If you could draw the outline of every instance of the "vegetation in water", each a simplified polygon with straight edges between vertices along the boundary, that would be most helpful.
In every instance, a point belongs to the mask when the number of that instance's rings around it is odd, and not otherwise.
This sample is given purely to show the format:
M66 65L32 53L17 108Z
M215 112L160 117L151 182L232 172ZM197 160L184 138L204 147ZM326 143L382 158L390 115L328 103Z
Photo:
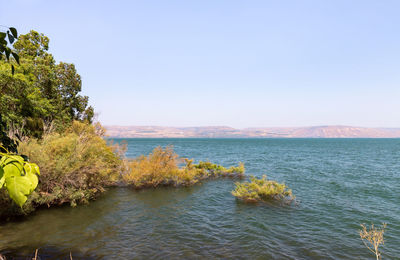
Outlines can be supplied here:
M121 146L108 144L104 138L104 131L100 125L91 125L76 121L63 133L52 132L44 135L42 139L31 138L20 142L19 147L20 152L29 156L30 160L39 166L41 172L38 188L32 193L27 202L23 207L24 212L29 212L42 205L50 206L68 203L73 206L79 203L86 203L100 194L105 191L106 187L114 184L119 181L120 172L124 170L124 164L121 156L124 151ZM14 208L5 194L0 194L0 215L10 215L21 214L20 210Z
M207 162L201 161L197 164L192 164L192 160L186 160L186 167L190 168L194 168L199 170L203 172L206 176L207 178L210 177L225 177L242 178L244 177L245 169L244 165L241 161L238 166L232 166L229 168L225 168L224 166L216 164L206 161Z
M383 223L381 228L379 228L375 227L372 223L370 228L367 228L367 226L363 224L361 224L362 229L359 232L360 237L366 247L374 254L375 254L377 260L381 259L381 252L379 251L379 247L381 244L384 245L384 234L386 226L386 223Z
M242 177L244 173L244 165L228 168L208 162L200 162L194 165L193 160L178 157L169 146L167 149L157 148L150 155L127 161L122 159L123 149L115 145L108 146L103 138L104 130L98 125L91 125L94 110L88 105L88 97L80 95L82 81L73 64L57 62L49 50L49 38L35 30L18 37L11 27L8 32L0 35L2 47L0 66L0 142L13 152L25 154L40 167L41 174L37 190L33 192L32 186L28 190L33 193L29 198L23 197L25 203L22 210L13 204L5 189L0 190L0 217L30 212L41 205L50 206L68 203L74 206L80 203L86 203L104 191L106 187L122 181L137 188L167 185L180 186L191 185L208 178L221 177ZM120 175L128 169L128 173ZM9 42L4 40L7 35ZM16 62L21 65L15 67ZM6 187L10 187L6 182Z
M155 148L147 157L143 155L135 159L128 162L128 172L122 176L123 180L129 185L138 188L165 186L186 186L195 184L202 180L215 177L235 177L240 178L244 176L244 164L240 163L237 167L226 168L222 166L208 162L200 162L194 165L193 161L186 158L180 158L173 150L170 146L164 149L160 147Z
M234 191L232 191L232 195L241 200L247 202L260 202L277 201L281 202L288 203L292 202L295 198L290 189L284 184L279 183L275 181L268 180L265 174L263 177L259 179L253 176L250 177L250 181L239 183L241 182L237 182Z

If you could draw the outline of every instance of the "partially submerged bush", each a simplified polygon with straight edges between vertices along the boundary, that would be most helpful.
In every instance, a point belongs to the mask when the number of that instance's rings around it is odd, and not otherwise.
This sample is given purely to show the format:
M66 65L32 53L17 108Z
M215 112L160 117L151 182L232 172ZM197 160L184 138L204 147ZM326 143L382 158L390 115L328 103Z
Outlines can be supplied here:
M104 131L100 125L93 125L82 123L76 121L62 134L55 133L45 134L42 140L30 139L21 142L18 148L21 154L27 155L30 159L30 161L36 163L40 168L39 184L37 190L32 193L24 207L25 211L31 211L36 207L42 205L59 205L65 203L70 203L73 207L78 203L84 203L94 198L100 193L104 191L106 187L117 182L123 167L123 162L120 155L122 151L118 145L107 145L107 143L102 137ZM0 197L0 206L9 203Z
M201 161L197 164L193 164L192 166L196 169L198 169L202 171L210 177L237 177L241 178L244 177L245 168L243 163L241 162L240 161L239 166L232 166L228 169L224 167L221 165L214 164L210 162L205 162ZM188 164L187 167L189 167Z
M160 147L155 148L147 157L143 155L133 160L128 163L129 171L128 173L123 175L123 179L127 184L137 188L164 186L185 186L192 185L204 179L215 177L244 177L244 164L240 163L238 167L231 167L227 169L220 165L209 163L211 162L200 162L197 164L193 164L193 161L185 158L179 158L170 145L164 149Z
M275 181L268 180L265 174L261 179L257 179L256 177L252 176L250 177L250 181L241 183L237 182L235 189L232 193L235 197L246 202L261 202L276 201L280 202L289 203L293 201L295 197L293 196L292 192L285 184L281 184Z
M132 160L128 163L129 171L128 173L123 175L123 180L127 183L135 186L136 187L152 186L155 187L159 185L166 185L174 183L174 176L180 178L181 176L178 177L179 170L178 163L178 155L173 152L172 148L168 147L164 150L160 147L156 147L148 156L142 155L136 159Z
M374 254L375 254L377 260L381 259L381 252L379 251L379 247L381 244L384 245L384 234L386 227L386 223L382 223L382 227L380 228L375 227L373 223L369 229L365 224L361 224L362 230L358 231L361 239L366 247Z

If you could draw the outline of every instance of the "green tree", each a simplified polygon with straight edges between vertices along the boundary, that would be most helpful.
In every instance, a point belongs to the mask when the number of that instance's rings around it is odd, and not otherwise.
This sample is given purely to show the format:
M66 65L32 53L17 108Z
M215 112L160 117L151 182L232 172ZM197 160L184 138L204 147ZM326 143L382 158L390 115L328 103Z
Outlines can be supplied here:
M52 54L48 53L49 47L49 38L35 31L30 31L28 34L20 35L17 40L13 45L14 51L20 62L20 66L14 68L15 74L10 73L9 67L4 59L0 62L0 90L2 95L0 97L0 115L7 129L30 136L36 137L40 137L43 131L45 125L52 125L58 130L62 130L69 126L71 122L75 120L91 122L94 114L93 108L88 105L88 97L80 95L82 85L81 78L73 64L63 62L57 63Z

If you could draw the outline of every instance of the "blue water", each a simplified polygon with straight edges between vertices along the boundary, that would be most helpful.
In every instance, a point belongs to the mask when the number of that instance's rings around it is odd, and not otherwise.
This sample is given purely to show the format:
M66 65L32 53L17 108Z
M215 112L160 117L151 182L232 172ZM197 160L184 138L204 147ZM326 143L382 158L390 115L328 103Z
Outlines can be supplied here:
M230 193L234 187L234 180L213 180L188 188L166 188L137 191L126 188L112 189L91 205L74 208L65 207L39 211L25 220L0 226L0 252L30 252L38 247L50 259L58 259L71 253L79 258L107 259L204 259L223 258L246 259L375 259L361 241L358 233L361 223L388 223L382 253L384 259L400 259L400 139L127 139L128 148L127 157L133 157L149 152L157 146L173 145L179 155L200 160L207 160L227 166L235 165L240 161L245 163L247 175L261 176L265 174L271 179L286 183L293 191L299 203L291 206L249 205L237 201Z

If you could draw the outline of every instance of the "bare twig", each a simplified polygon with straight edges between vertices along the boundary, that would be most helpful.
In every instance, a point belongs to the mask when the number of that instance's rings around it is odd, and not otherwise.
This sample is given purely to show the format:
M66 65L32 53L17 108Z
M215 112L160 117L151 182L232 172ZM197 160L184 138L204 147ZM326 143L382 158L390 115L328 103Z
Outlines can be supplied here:
M381 244L384 245L384 234L386 226L386 223L383 223L381 228L375 228L373 223L369 229L363 224L361 224L362 230L359 231L360 237L362 240L364 244L371 252L375 254L377 260L381 259L381 254L379 251L379 247Z

